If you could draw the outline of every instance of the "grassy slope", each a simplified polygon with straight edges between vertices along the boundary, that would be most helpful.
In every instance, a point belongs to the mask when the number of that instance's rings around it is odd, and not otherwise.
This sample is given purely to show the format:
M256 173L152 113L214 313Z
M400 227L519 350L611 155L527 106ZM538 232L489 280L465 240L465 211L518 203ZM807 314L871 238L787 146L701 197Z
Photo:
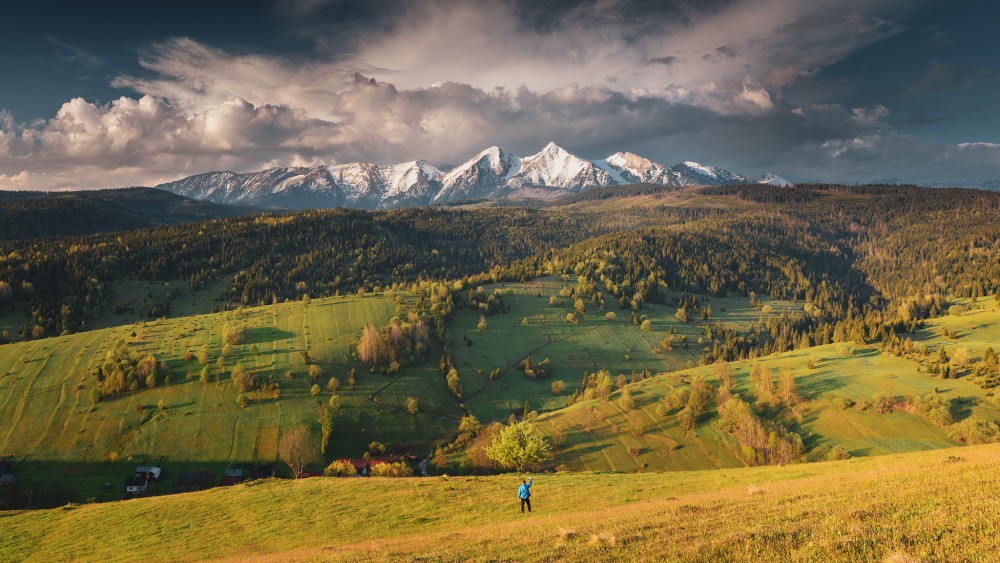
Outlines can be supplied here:
M450 560L746 560L884 560L891 556L944 560L981 559L1000 548L1000 446L992 445L802 465L661 474L562 474L538 476L533 490L536 513L526 517L515 511L516 476L416 479L309 479L297 482L275 481L189 494L3 515L0 559L172 560L232 559L325 560L408 560L415 557Z
M438 374L423 368L402 371L399 379L373 375L349 358L350 343L365 323L384 324L394 314L396 304L382 295L368 295L252 308L242 313L207 315L112 328L0 347L0 453L28 456L27 475L44 478L47 471L77 479L90 492L105 481L128 472L127 464L104 466L110 454L165 463L175 478L180 468L196 465L217 469L233 461L273 461L280 430L301 424L316 425L319 400L327 400L326 380L333 374L341 380L342 409L336 412L332 455L360 455L369 442L377 439L392 447L430 440L453 428L460 411ZM91 408L89 393L94 381L82 375L98 363L120 338L142 353L152 352L170 364L172 385L111 397ZM214 378L221 349L222 327L229 321L245 326L248 340L227 357L221 382L202 383L187 379L188 370L196 377L202 369L196 358L186 363L182 356L187 348L195 353L207 344ZM251 406L240 410L228 372L238 360L251 372L263 376L273 375L281 382L282 396L278 401L249 394ZM309 396L310 382L298 351L307 350L323 369L320 399ZM413 417L400 408L409 394L419 397L422 412ZM357 367L357 385L349 389L346 376L351 367ZM32 467L29 462L64 462L72 468L48 463ZM154 408L161 399L169 406L163 413ZM297 376L290 382L284 376L291 369ZM378 393L379 405L368 398ZM251 352L251 344L258 347L256 358Z
M214 372L225 314L172 319L0 347L0 453L30 456L24 470L34 478L64 482L104 501L115 497L119 488L106 492L100 486L127 474L133 461L148 460L167 465L169 478L158 490L166 493L180 471L196 466L217 472L233 461L273 461L281 429L304 423L315 425L319 402L307 394L310 384L297 351L308 348L326 373L341 378L343 407L336 415L333 444L328 456L357 456L372 440L417 449L449 434L462 411L446 390L434 363L403 370L399 379L373 375L349 360L349 343L366 321L381 325L393 314L396 305L383 295L282 304L250 309L237 321L248 328L249 341L228 358L221 384L186 381L186 372L199 373L200 364L181 360L186 348L195 352L208 343ZM483 420L504 419L529 399L534 410L559 410L585 370L608 368L613 375L646 369L659 373L682 368L695 356L678 344L674 351L655 353L658 341L671 327L688 336L694 350L701 320L679 324L670 307L648 307L654 330L644 334L622 313L615 322L590 309L579 326L565 322L570 300L552 307L547 300L563 286L557 279L543 279L527 285L510 284L505 301L512 311L488 317L488 329L477 332L478 313L458 310L452 326L455 359L461 373L468 409ZM837 344L764 359L769 367L789 366L798 374L800 391L808 400L800 428L811 446L842 446L856 456L948 447L947 431L905 412L887 415L835 408L834 398L871 399L875 394L922 395L937 387L948 397L976 397L961 415L1000 419L994 400L967 379L943 381L918 372L912 359L885 357L865 348L846 358ZM740 466L727 440L706 423L686 434L673 421L656 415L656 403L668 387L701 368L657 377L633 386L645 432L639 438L627 434L627 419L614 402L582 404L544 416L543 423L557 422L567 437L557 461L578 470L685 470ZM119 338L170 363L173 385L107 399L92 410L88 392L92 382L80 378ZM1000 319L995 302L984 300L971 313L932 321L916 338L932 346L967 346L976 360L990 342L995 342ZM281 401L251 397L251 407L239 410L227 372L238 359L255 374L276 376L282 384ZM550 380L530 381L513 366L529 352L536 362L548 356L569 388L562 397L550 394ZM711 299L716 321L744 326L760 314L742 299ZM415 417L402 413L406 396L419 397L421 413ZM346 375L352 365L358 367L358 385L346 388ZM497 365L505 371L499 380L491 383L485 375ZM744 392L749 363L736 364ZM960 334L957 340L941 338L945 326ZM164 413L152 409L161 398L169 407ZM293 382L283 378L289 368L298 374ZM460 344L465 333L473 341L471 348ZM117 465L106 462L111 452L119 455ZM818 364L815 370L805 369L810 357ZM256 358L250 352L251 343L260 347ZM787 303L771 303L779 312Z
M642 312L652 321L652 330L644 333L631 323L629 311L620 311L615 303L607 303L607 311L614 311L618 319L610 321L588 301L584 321L577 325L566 322L566 315L573 310L573 299L562 297L560 305L549 305L550 296L557 295L564 284L555 278L544 278L525 285L484 286L488 293L499 287L505 292L504 301L511 311L487 317L487 330L477 331L478 313L465 309L457 312L451 326L454 360L462 380L468 407L480 419L506 419L511 412L521 412L526 399L534 410L546 411L564 407L568 396L579 387L583 372L606 368L615 376L648 369L655 372L683 369L691 361L697 362L698 338L705 323L699 319L681 324L674 316L675 308L659 305L647 305ZM710 324L717 322L744 327L758 318L758 312L750 308L747 299L712 299L708 301L714 312ZM516 366L529 353L534 363L549 357L554 367L553 378L535 381L526 378ZM655 348L672 327L689 338L690 350L676 344L674 351L655 353ZM550 388L552 380L562 380L568 386L563 396L552 396ZM502 377L492 383L487 376L496 366L502 369ZM771 302L772 306L778 314L789 303ZM461 339L466 334L472 342L472 346L464 346ZM528 327L520 326L526 316Z
M760 361L776 373L782 366L792 370L803 398L801 422L792 427L805 437L807 446L840 446L857 457L947 447L958 444L948 438L948 429L937 426L916 415L905 412L878 414L873 410L840 409L835 403L836 399L869 400L880 394L898 397L921 396L938 389L944 398L961 401L954 409L958 419L1000 420L1000 405L992 392L982 389L968 377L944 380L917 371L918 362L912 358L881 355L875 348L836 343L769 357ZM656 415L656 407L671 387L686 385L685 381L697 373L714 380L712 368L699 368L660 375L630 386L637 405L635 416L645 425L644 435L637 437L628 434L628 420L615 399L608 403L591 401L542 416L543 428L550 431L555 424L565 433L566 445L558 452L557 461L575 470L612 470L616 471L705 469L742 465L733 452L730 439L717 433L709 420L686 433L673 418ZM976 309L961 316L933 319L913 340L927 344L933 352L942 345L950 354L958 346L966 346L976 361L991 342L996 346L1000 314L992 300L983 300ZM754 397L748 375L753 362L733 362L737 372L737 390L746 398ZM955 340L940 337L945 327L960 334ZM811 358L817 367L810 371L806 365ZM632 448L638 448L639 456L629 455Z

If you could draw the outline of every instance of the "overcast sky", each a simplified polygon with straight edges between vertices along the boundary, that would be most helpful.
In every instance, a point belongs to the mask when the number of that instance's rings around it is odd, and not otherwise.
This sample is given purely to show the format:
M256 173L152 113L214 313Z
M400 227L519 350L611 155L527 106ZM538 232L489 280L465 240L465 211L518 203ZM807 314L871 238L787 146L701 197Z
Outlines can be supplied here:
M362 161L381 163L425 159L439 166L458 163L493 144L515 154L532 154L550 140L585 158L600 158L625 149L665 164L693 160L756 176L772 171L792 181L903 181L921 184L976 184L1000 180L999 33L1000 3L983 0L595 0L591 1L327 0L169 1L33 1L0 10L0 189L60 189L149 185L211 170L253 171L269 167Z

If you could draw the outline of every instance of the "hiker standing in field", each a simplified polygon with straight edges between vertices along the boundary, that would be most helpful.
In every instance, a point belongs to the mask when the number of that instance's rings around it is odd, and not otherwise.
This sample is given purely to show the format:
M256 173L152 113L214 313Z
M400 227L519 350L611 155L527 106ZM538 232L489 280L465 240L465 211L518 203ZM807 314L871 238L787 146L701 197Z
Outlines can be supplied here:
M518 497L521 502L521 512L524 513L526 505L529 513L531 512L530 494L531 496L530 488L532 485L533 479L529 479L526 483L522 478L522 483L519 488L518 493Z

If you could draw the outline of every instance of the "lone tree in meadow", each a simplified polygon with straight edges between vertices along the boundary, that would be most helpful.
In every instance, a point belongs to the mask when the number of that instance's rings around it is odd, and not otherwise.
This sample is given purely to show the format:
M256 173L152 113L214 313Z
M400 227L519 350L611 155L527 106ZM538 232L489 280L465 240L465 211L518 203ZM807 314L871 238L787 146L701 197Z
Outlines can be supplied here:
M234 365L231 374L231 378L238 393L241 394L245 393L253 389L253 379L245 370L239 362Z
M529 422L512 423L501 431L486 448L486 456L502 467L522 472L526 466L540 463L551 458L551 447L549 443L535 425Z
M302 477L306 465L315 458L317 454L315 445L309 439L309 433L307 427L295 427L285 432L279 442L278 452L280 457L289 467L295 479Z
M231 324L227 324L223 329L223 343L227 345L239 345L244 343L245 339L245 332L243 327Z

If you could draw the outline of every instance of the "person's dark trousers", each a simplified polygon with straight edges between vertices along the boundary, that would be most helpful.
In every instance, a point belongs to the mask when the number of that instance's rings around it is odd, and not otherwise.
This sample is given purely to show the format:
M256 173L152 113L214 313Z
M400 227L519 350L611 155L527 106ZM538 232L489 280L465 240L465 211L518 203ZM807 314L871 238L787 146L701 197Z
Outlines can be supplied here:
M527 510L530 514L531 508L530 499L521 499L521 511L523 514L525 510L525 506L527 506Z

